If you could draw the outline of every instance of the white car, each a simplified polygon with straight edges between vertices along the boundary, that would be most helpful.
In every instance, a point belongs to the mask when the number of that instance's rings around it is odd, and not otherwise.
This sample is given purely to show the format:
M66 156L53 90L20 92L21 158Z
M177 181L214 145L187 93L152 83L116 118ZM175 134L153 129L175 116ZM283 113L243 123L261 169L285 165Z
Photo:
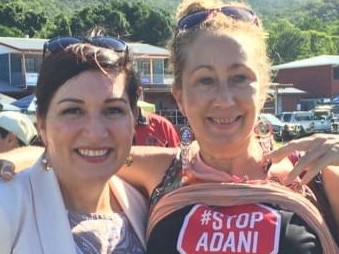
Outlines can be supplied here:
M293 137L296 138L313 134L314 132L314 126L315 126L313 113L309 111L294 111L290 112L283 112L281 115L281 121L288 126L288 130Z
M260 119L265 121L269 122L272 127L273 136L276 141L281 141L282 137L282 132L284 125L284 123L278 118L275 115L267 113L261 113L259 116Z

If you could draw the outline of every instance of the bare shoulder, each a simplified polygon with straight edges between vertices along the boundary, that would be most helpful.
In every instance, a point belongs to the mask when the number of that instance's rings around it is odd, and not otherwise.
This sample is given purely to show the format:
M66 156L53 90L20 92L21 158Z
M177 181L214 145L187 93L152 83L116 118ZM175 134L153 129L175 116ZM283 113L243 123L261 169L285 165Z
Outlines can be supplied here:
M133 146L131 150L131 156L130 160L124 165L118 173L118 175L142 191L149 196L153 190L161 181L167 169L168 169L178 150L175 148L169 148L150 146Z

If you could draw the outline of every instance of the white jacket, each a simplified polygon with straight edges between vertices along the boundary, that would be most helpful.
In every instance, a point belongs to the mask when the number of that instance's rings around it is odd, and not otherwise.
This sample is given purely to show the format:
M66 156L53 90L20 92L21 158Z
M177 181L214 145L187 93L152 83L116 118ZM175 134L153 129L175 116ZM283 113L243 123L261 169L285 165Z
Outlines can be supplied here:
M71 232L66 210L56 176L53 170L46 171L42 168L40 158L32 168L23 171L16 175L12 181L8 182L0 181L0 254L7 254L76 254L75 250L75 246ZM139 192L131 186L119 178L115 176L111 179L111 188L145 248L145 229L147 210L147 205L145 200Z

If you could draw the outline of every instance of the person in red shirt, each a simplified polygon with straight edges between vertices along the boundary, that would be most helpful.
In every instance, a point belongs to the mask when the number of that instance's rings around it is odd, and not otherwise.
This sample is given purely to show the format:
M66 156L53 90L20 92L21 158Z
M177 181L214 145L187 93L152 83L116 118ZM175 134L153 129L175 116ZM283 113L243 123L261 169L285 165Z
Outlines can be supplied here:
M180 141L178 134L175 128L171 122L166 118L160 115L151 112L147 112L140 107L137 107L136 118L135 134L133 142L134 145L163 146L161 147L176 147L179 145Z

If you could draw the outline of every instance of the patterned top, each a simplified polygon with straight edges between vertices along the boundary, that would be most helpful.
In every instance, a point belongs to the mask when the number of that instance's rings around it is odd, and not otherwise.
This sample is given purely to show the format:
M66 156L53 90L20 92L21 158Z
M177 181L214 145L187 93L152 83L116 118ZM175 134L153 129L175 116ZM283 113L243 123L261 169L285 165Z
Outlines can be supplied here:
M68 211L68 217L76 248L76 254L123 254L127 253L134 254L144 254L145 252L134 230L128 220L125 214L119 213L115 213L110 216L95 214L84 214L72 211Z

